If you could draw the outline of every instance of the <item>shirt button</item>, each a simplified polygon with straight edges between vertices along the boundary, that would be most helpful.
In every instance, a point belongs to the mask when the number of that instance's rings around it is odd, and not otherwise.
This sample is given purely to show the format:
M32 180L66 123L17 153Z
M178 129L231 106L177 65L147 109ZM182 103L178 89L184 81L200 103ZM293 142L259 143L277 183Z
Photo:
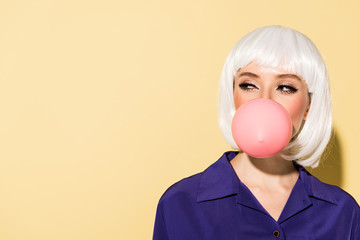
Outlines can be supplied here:
M280 232L277 230L276 229L273 233L273 235L276 239L277 238L280 236Z

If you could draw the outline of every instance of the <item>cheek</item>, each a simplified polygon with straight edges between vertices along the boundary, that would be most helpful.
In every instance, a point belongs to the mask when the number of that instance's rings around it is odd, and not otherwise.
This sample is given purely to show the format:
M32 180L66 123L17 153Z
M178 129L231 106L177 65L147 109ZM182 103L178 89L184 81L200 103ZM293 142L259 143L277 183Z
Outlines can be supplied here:
M303 99L293 99L292 101L281 104L285 107L289 114L291 118L293 125L294 128L296 132L298 131L300 127L302 122L304 119L308 104L308 101L307 101Z
M240 91L235 90L234 93L234 103L236 111L241 105L242 105L248 101L254 98L248 95L241 94Z
M236 111L242 104L242 100L243 101L240 94L239 95L237 91L234 91L234 102Z

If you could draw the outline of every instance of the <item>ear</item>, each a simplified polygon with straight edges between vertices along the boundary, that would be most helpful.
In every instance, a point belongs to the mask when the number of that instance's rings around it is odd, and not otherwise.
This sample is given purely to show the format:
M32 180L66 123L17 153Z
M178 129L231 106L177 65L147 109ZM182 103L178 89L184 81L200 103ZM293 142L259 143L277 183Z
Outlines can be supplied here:
M313 94L309 93L308 94L309 98L308 96L308 104L306 110L304 114L303 120L305 121L307 117L310 107L311 103L311 95Z

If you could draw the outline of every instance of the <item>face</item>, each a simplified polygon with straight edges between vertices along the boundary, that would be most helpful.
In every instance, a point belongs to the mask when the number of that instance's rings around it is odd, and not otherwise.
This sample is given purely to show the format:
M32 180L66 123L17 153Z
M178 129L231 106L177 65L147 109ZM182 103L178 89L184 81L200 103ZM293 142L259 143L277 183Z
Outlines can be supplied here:
M304 80L298 75L286 71L277 67L266 67L257 65L256 62L251 62L250 64L238 70L234 80L234 98L235 108L238 109L243 104L251 100L259 98L265 98L270 99L279 103L287 110L291 118L293 126L293 136L299 131L303 120L306 120L307 113L310 106L310 99L307 86Z

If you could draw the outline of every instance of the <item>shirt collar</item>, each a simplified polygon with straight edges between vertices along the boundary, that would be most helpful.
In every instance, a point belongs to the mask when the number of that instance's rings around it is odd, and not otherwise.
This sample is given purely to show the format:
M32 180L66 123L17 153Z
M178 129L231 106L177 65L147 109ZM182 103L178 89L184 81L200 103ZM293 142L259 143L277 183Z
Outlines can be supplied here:
M300 174L300 178L304 184L304 185L309 196L337 205L338 203L335 197L330 189L328 184L323 183L318 179L310 174L305 168L296 164L295 165L298 169Z
M236 174L230 163L230 161L239 153L235 151L231 151L223 153L219 160L206 169L202 174L197 197L197 201L199 202L223 198L231 195L244 194L242 184ZM306 190L301 192L302 193L330 203L337 204L337 202L327 185L321 182L310 174L306 169L301 166L295 164L299 171L300 175L298 183L296 184L305 185L300 187ZM249 196L243 196L249 199Z
M202 174L199 187L197 198L198 202L217 199L236 194L238 193L239 183L240 183L238 178L229 161L236 156L238 152L230 151L224 153L221 158L205 170Z

